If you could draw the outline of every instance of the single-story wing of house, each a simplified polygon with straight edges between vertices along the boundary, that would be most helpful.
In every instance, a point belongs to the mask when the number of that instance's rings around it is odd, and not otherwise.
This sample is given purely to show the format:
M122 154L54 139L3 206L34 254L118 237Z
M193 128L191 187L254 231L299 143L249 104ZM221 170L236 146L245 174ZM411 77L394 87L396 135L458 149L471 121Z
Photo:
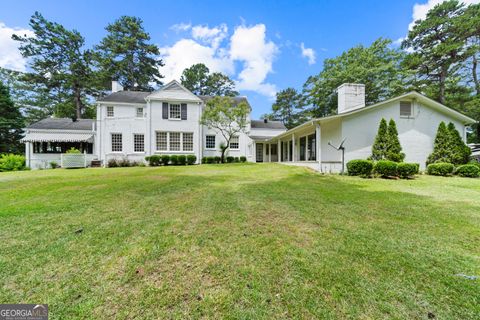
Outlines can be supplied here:
M365 86L361 84L346 84L338 88L338 114L310 120L288 131L281 122L266 120L249 120L250 124L245 132L234 138L228 151L230 156L245 156L250 162L276 162L307 166L322 172L338 172L342 170L343 164L353 159L367 159L371 154L371 150L381 119L392 120L396 122L400 143L406 156L405 161L419 163L423 170L428 156L432 151L439 122L453 123L465 142L467 127L477 121L416 92L410 92L369 106L365 106ZM195 154L199 162L202 157L220 155L220 144L225 141L217 131L199 124L203 108L210 97L196 96L175 80L152 93L124 91L117 83L112 84L112 94L97 101L97 120L81 120L75 123L68 119L45 119L26 128L26 136L22 141L26 142L27 164L31 167L45 166L44 154L53 152L60 153L74 143L92 159L97 159L106 164L111 158L126 158L136 161L143 161L146 156L154 154ZM236 101L247 101L245 97L237 97ZM344 150L337 150L341 143Z

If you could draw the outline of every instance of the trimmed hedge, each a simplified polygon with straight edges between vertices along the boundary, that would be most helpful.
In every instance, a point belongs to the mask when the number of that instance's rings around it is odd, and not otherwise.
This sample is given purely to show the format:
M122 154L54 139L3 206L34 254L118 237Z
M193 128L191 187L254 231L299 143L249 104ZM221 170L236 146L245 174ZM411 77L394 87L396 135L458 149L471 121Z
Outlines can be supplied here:
M152 166L159 166L161 164L161 160L160 156L156 155L152 155L152 156L145 157L145 160L148 161L149 165Z
M397 174L397 163L392 161L386 160L380 160L375 164L374 169L375 172L383 177L389 177L396 176Z
M449 176L453 173L454 169L454 165L450 163L444 163L440 162L438 163L433 163L428 165L427 168L427 172L429 175L442 176Z
M245 161L246 163L247 159L245 156L241 156L240 158L240 162L244 163Z
M177 165L178 163L178 156L176 155L171 155L170 157L170 161L172 165Z
M185 165L186 163L186 156L184 155L179 155L177 156L178 162L178 164L181 165Z
M219 163L217 164L221 163L221 158L220 156L216 156L214 157L213 158L213 162L211 163Z
M227 163L233 163L234 161L234 157L230 156L227 156L226 159Z
M397 168L397 173L399 177L404 179L411 178L415 175L419 173L419 164L417 163L398 163Z
M170 161L170 155L162 155L160 156L161 160L161 163L164 165L168 165Z
M360 176L367 177L371 175L374 166L373 162L369 160L358 159L356 160L352 160L347 163L347 169L348 175L353 176Z
M477 165L473 164L465 164L467 165L462 165L456 168L455 173L462 177L476 178L480 176L480 169Z
M186 160L187 160L187 164L190 165L196 164L195 163L197 159L198 158L194 155L187 155Z

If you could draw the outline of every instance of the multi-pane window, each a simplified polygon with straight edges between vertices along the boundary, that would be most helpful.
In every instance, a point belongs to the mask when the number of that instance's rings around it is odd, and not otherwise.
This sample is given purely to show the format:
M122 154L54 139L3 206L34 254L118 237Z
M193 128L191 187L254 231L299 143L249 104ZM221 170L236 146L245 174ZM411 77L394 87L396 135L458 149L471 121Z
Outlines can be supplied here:
M156 147L157 151L166 151L168 150L167 139L167 132L156 132Z
M180 137L180 133L178 132L170 132L169 135L169 150L172 151L180 151L181 149Z
M206 149L215 149L215 144L216 146L215 139L216 135L206 135L206 139L205 146Z
M193 133L183 133L183 151L193 151Z
M112 133L111 136L111 144L112 152L122 152L122 134L118 133Z
M411 117L412 115L412 105L411 101L400 101L400 116L403 117Z
M181 108L180 104L170 104L169 107L169 118L172 119L181 119Z
M144 108L140 107L138 108L136 108L136 117L139 118L143 118L144 116Z
M134 134L134 152L144 152L144 134Z
M107 117L114 117L114 107L112 106L107 106Z
M239 137L237 136L233 136L232 138L231 136L230 143L230 149L239 149Z

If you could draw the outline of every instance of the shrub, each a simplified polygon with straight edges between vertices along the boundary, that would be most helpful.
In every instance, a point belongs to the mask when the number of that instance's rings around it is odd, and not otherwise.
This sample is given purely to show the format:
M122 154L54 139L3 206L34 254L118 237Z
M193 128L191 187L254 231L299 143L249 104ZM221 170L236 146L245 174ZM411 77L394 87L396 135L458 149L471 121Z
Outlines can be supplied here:
M151 166L159 166L161 161L160 158L161 157L157 155L153 155L149 157L144 158L149 162L150 167Z
M221 157L220 156L216 156L214 157L213 158L213 162L211 163L221 163Z
M240 159L241 162L243 163L247 161L247 158L245 156L241 156Z
M66 151L67 154L81 154L80 150L77 149L73 147Z
M201 163L204 164L208 163L207 162L207 158L209 157L204 157L201 159Z
M58 163L54 161L51 161L49 164L51 169L55 169L59 167Z
M161 158L161 163L166 166L169 164L170 160L170 156L168 155L162 155Z
M207 157L207 163L210 164L216 163L216 157Z
M0 172L5 171L17 171L24 170L26 169L25 164L25 157L21 155L8 154L4 154L0 156Z
M178 156L176 155L171 155L170 157L170 161L172 165L177 165L178 163Z
M234 161L235 163L239 163L240 161L239 157L234 157Z
M119 167L128 167L133 166L133 163L131 162L126 158L123 158L117 162Z
M109 159L107 165L107 167L117 167L119 166L116 159L112 158L113 159Z
M194 155L187 155L186 160L187 158L187 163L188 165L192 165L195 164L196 160L196 156Z
M477 166L473 164L465 164L467 165L462 165L456 168L455 173L462 177L464 177L475 178L480 176L480 168Z
M186 163L186 156L184 155L179 155L178 157L177 155L178 164L181 165L185 165Z
M230 156L228 156L226 157L227 163L233 163L234 159L234 157Z
M371 175L374 166L372 161L359 159L357 160L352 160L347 163L347 169L348 175L353 176L362 176L367 177Z
M427 168L427 172L429 175L444 176L448 176L452 174L454 170L454 168L453 164L441 162L437 162L439 163L433 163L428 165Z
M397 174L397 163L389 160L380 160L375 164L374 169L375 172L383 177L389 177L396 176Z
M416 173L417 175L419 171L419 164L415 163L398 163L397 168L397 173L399 177L405 179L413 177Z

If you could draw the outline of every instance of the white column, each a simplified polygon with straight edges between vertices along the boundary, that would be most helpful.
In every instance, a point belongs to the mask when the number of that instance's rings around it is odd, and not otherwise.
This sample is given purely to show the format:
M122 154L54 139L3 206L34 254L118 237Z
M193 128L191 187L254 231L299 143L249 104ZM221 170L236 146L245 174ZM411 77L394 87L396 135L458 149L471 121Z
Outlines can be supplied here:
M292 134L292 162L295 162L296 160L296 151L295 136L296 135Z
M322 171L321 151L321 128L319 124L317 122L316 124L316 132L315 130L316 136L316 159L319 165L319 171Z
M256 143L257 142L253 141L253 156L252 154L253 162L257 163L256 162Z
M308 139L308 133L306 136L305 152L305 161L308 161L309 159Z
M277 161L280 162L281 162L281 142L282 141L278 140L277 145Z
M290 154L290 142L289 144L288 139L286 143L287 147L287 152L286 157L287 161L291 161Z

